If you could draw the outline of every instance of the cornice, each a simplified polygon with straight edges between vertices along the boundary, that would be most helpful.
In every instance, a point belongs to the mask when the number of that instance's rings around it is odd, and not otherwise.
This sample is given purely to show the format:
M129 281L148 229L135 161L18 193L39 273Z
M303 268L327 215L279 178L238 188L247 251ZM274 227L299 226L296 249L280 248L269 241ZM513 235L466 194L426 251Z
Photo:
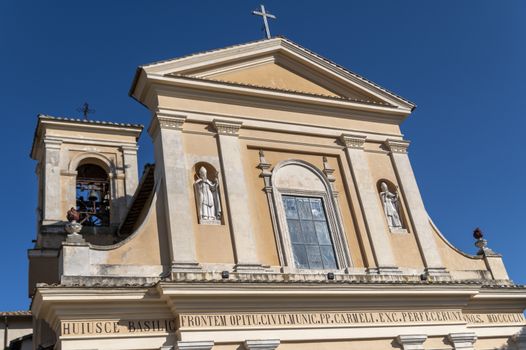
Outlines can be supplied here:
M56 127L61 129L88 130L98 130L118 134L128 134L139 137L143 129L143 126L138 124L120 123L93 121L86 121L78 119L61 118L57 117L44 116L40 116L37 127L41 128L46 127Z
M224 93L234 95L260 97L268 100L296 102L303 104L337 108L354 111L370 112L376 115L384 115L387 120L399 120L399 123L411 113L410 109L371 103L359 102L352 100L299 93L289 92L285 90L278 90L226 83L218 81L178 76L166 76L154 74L148 75L149 85L151 87L157 84L189 89L188 91L198 96L198 91L203 90L212 93Z
M133 137L137 140L140 136L144 127L138 124L120 123L84 120L49 116L45 115L39 115L37 124L35 128L33 141L31 147L30 156L32 159L36 159L36 147L42 139L51 139L62 140L64 143L67 140L73 140L73 142L86 143L90 141L88 140L79 138L67 137L51 137L46 136L47 130L52 129L95 132L108 135L123 135Z
M314 286L310 285L300 286L281 286L277 289L275 285L263 286L259 283L252 285L228 284L217 284L213 286L209 284L196 284L160 282L158 286L164 295L204 295L231 296L238 295L255 296L259 295L280 296L304 296L308 295L319 296L370 296L374 297L383 296L429 296L446 297L455 295L472 297L478 294L478 288L457 287L445 286L438 287L409 285L401 286L388 286L380 284L376 285L342 287L344 286Z

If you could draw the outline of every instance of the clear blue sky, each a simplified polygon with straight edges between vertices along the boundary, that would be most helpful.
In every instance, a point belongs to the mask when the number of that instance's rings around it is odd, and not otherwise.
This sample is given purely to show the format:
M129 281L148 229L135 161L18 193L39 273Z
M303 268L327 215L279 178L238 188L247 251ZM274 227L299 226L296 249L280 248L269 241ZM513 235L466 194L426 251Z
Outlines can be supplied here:
M449 240L464 251L474 254L472 231L477 225L482 228L492 248L503 254L512 280L526 284L524 268L526 201L525 173L526 165L524 134L526 127L526 2L521 0L497 1L466 0L414 1L291 1L265 0L265 6L279 18L271 26L273 34L283 35L415 102L419 106L402 127L406 137L411 140L410 156L427 209L435 222ZM96 109L95 119L148 124L149 112L127 95L136 67L141 64L262 38L260 19L250 14L260 1L159 1L43 1L5 0L0 3L0 64L2 71L0 90L2 183L0 206L3 217L0 230L1 277L0 310L25 309L29 304L27 297L27 250L35 234L36 183L35 162L28 157L38 113L60 116L78 116L77 108L86 100ZM141 138L140 164L153 161L153 154L147 134Z

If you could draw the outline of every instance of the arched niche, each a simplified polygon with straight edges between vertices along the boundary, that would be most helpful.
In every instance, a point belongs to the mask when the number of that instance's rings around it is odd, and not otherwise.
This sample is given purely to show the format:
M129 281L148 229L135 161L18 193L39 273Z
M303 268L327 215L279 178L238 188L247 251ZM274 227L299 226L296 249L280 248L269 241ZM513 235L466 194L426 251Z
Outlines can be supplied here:
M209 179L214 180L219 178L219 173L217 169L211 164L207 162L201 161L202 162L197 162L193 167L193 179L194 181L198 180L199 176L199 171L201 167L204 167L207 171L207 175Z
M385 222L391 233L407 233L407 222L403 203L398 186L388 179L379 179L376 184L378 194L384 214Z
M199 224L204 225L221 225L223 218L220 190L219 172L214 166L206 162L198 162L193 166L194 174L193 179L195 180L193 185L194 189L196 205L196 210Z
M312 271L341 270L350 266L350 258L344 231L338 209L337 200L325 175L313 165L302 160L293 159L278 163L272 171L270 181L271 200L270 207L276 233L279 257L284 270L289 271L307 270Z

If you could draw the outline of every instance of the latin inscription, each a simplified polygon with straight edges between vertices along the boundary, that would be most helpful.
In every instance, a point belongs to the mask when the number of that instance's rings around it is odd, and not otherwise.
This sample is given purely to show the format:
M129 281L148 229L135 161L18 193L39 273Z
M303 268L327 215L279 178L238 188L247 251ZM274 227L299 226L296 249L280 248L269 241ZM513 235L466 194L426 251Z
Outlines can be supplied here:
M61 325L61 336L101 335L116 334L137 334L144 333L167 332L176 332L176 322L172 319L162 319L158 320L121 320L87 321L64 321Z
M356 325L365 324L389 324L412 323L420 324L431 323L461 323L465 322L461 311L441 311L425 312L421 311L407 312L402 312L394 311L392 312L345 312L303 313L268 313L246 314L227 314L215 315L181 314L179 317L179 324L181 328L239 327L278 326L325 326L329 325L338 326Z
M464 318L468 324L525 324L526 320L523 313L495 313L491 314L471 313L465 313Z
M180 314L178 320L179 328L213 328L222 327L226 328L235 327L285 327L348 326L373 325L420 324L446 324L457 323L480 324L526 324L525 316L519 313L487 314L464 314L460 311L443 310L445 311L412 311L402 312L398 311L386 312L361 312L287 313L221 314Z
M177 320L171 319L137 320L112 320L62 321L61 326L61 336L66 337L91 335L92 336L117 334L172 333L179 328L186 329L219 328L245 328L249 327L265 328L288 327L311 327L326 326L339 327L367 325L430 324L454 324L465 323L479 326L498 324L526 325L526 319L522 313L463 313L458 310L444 310L440 311L426 311L340 312L275 313L243 313L221 314L180 314Z

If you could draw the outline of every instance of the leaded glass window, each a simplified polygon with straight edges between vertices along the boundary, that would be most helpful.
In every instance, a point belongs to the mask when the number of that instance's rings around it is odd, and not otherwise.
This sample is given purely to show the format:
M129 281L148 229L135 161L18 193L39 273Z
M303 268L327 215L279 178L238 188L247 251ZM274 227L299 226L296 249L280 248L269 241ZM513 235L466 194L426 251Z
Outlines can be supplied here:
M322 199L314 197L310 197L282 195L288 228L290 236L295 263L297 268L304 269L336 269L337 265L332 241Z

